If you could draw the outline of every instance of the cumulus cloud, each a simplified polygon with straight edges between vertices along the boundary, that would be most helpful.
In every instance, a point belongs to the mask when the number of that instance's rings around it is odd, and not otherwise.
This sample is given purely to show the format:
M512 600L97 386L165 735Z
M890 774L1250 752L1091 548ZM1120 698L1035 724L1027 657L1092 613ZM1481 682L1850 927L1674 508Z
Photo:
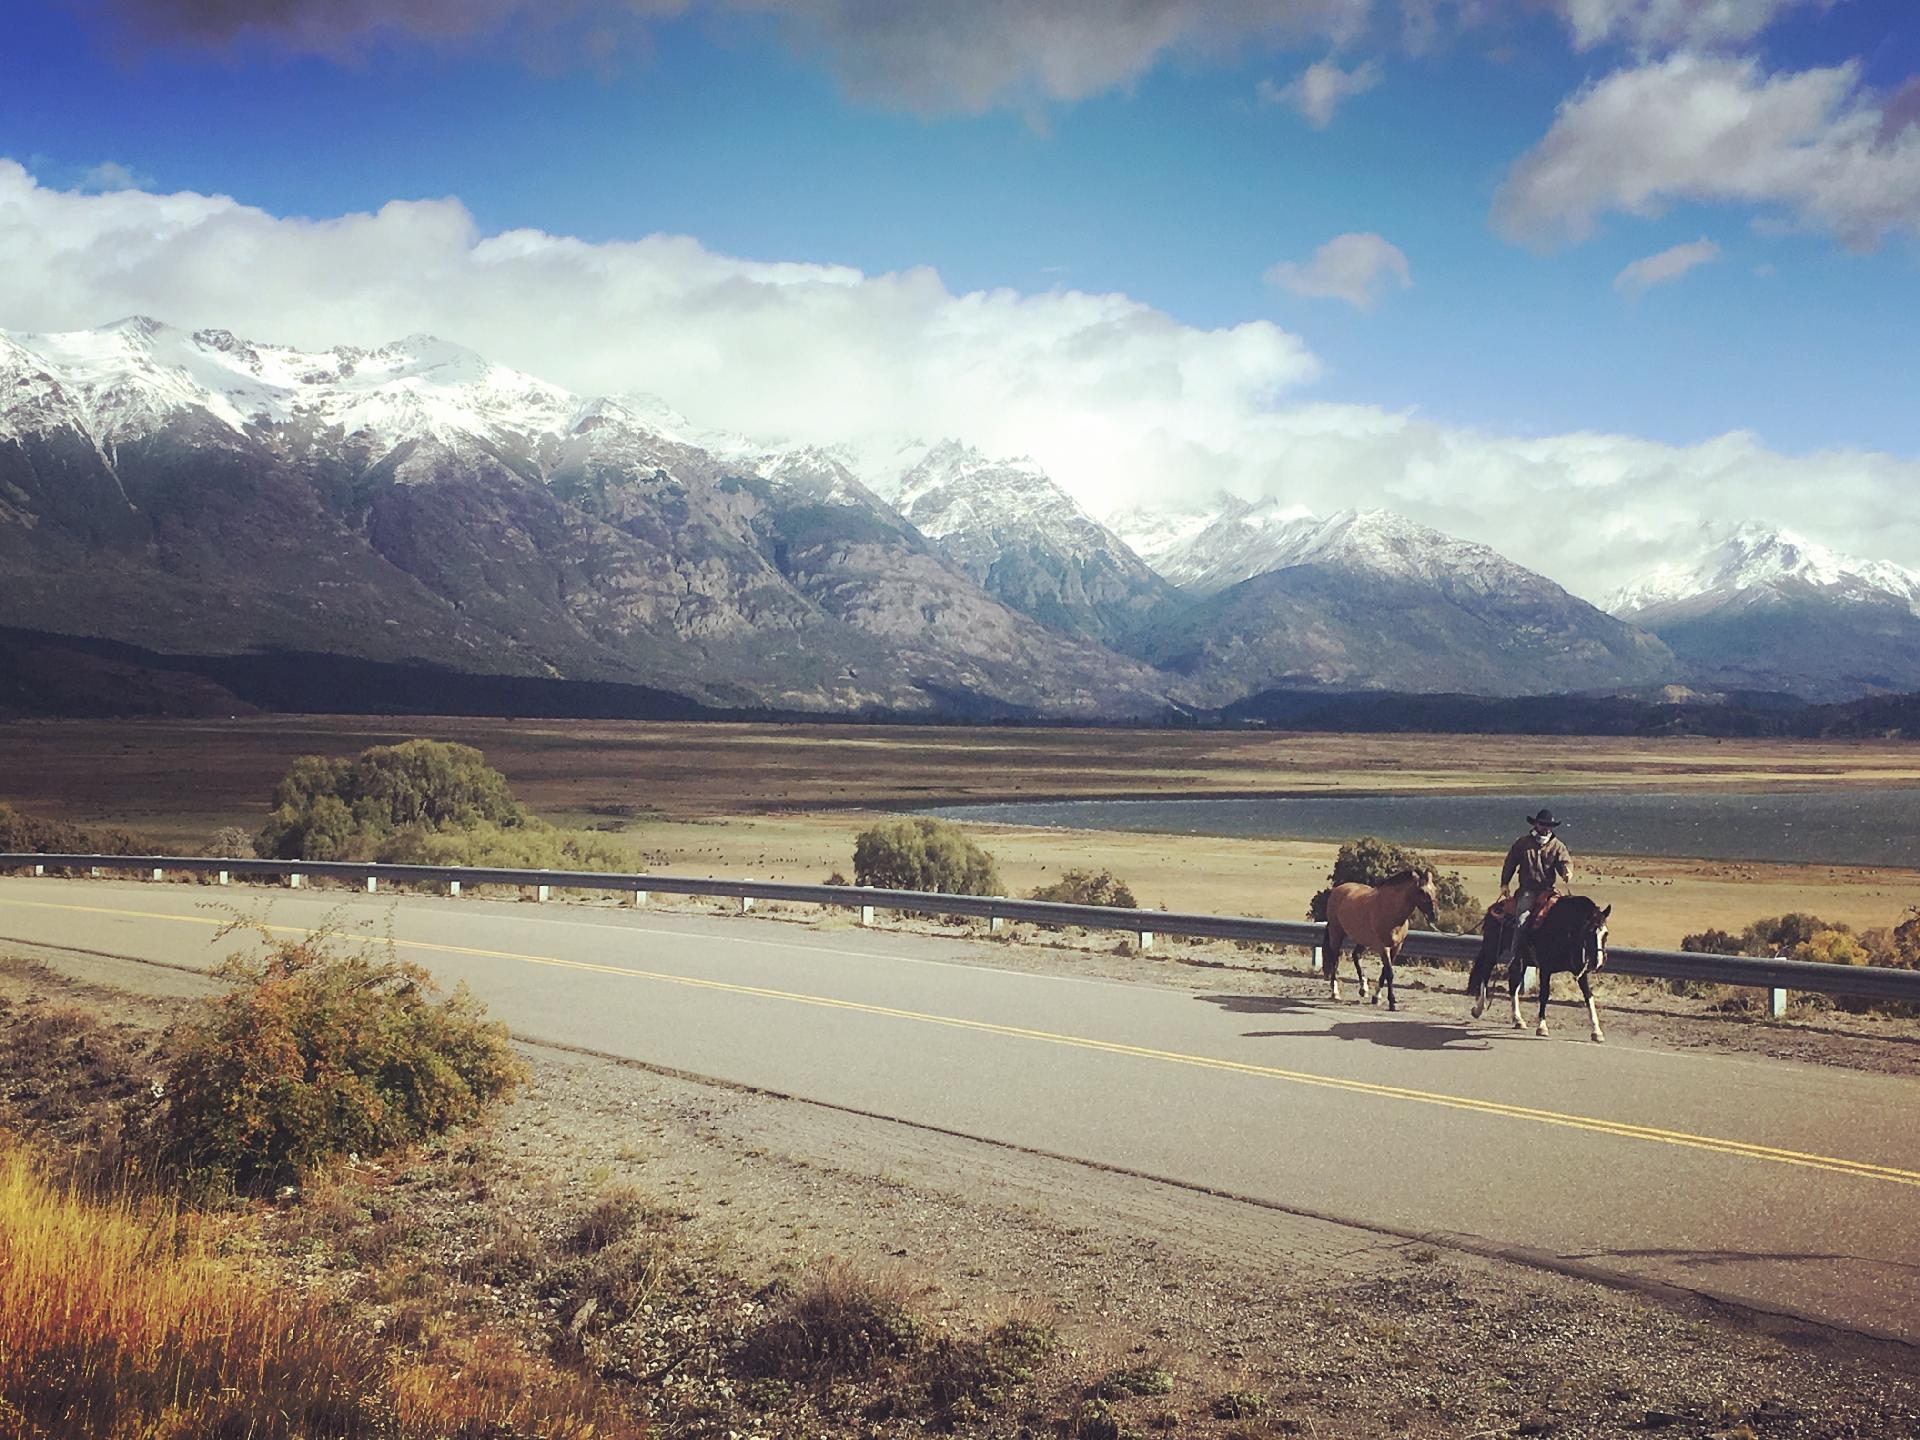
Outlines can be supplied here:
M1352 233L1340 235L1319 247L1308 262L1279 262L1265 273L1266 282L1306 297L1340 299L1362 310L1371 310L1386 288L1408 289L1412 285L1409 261L1400 249L1375 233Z
M1827 9L1833 0L1556 0L1578 48L1585 50L1610 41L1624 41L1643 48L1694 47L1750 41L1788 12L1795 9Z
M1374 61L1363 62L1351 70L1344 70L1329 59L1314 64L1289 84L1281 86L1263 78L1258 87L1259 98L1266 104L1284 103L1295 109L1316 128L1323 129L1329 125L1337 109L1346 100L1376 87L1380 81L1380 66Z
M1495 222L1508 237L1539 245L1585 239L1606 211L1654 217L1675 201L1737 201L1778 208L1794 226L1830 232L1854 249L1871 249L1893 232L1920 233L1920 114L1901 109L1903 94L1887 105L1861 89L1856 64L1768 75L1755 60L1681 55L1608 75L1563 103L1546 137L1515 164L1495 199Z
M1650 288L1678 280L1696 267L1719 259L1722 253L1718 244L1703 236L1697 241L1680 244L1630 263L1619 272L1612 283L1616 291L1636 298Z
M1380 504L1497 548L1596 599L1662 560L1706 518L1776 519L1838 548L1913 563L1920 558L1920 513L1904 499L1920 489L1920 462L1864 453L1780 457L1746 434L1680 448L1609 434L1508 438L1360 405L1310 404L1301 393L1320 368L1300 339L1267 322L1198 330L1121 294L952 292L931 269L870 276L850 267L736 259L675 235L600 243L524 229L487 236L457 200L391 202L376 212L313 220L282 218L218 195L66 192L38 185L21 166L0 159L0 327L34 331L92 326L133 313L295 345L376 344L413 331L431 332L583 393L657 392L700 425L825 443L890 435L959 436L998 454L1032 454L1097 514L1128 504L1201 502L1223 490L1251 499L1272 494L1319 511Z

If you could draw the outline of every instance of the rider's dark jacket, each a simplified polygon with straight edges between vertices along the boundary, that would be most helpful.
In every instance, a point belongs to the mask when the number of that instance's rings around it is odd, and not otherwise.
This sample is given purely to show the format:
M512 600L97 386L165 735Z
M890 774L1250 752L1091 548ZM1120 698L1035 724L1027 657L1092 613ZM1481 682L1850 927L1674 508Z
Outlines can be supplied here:
M1542 837L1531 831L1515 841L1509 850L1501 874L1501 885L1503 890L1517 874L1521 892L1542 893L1556 889L1556 881L1570 885L1570 852L1556 836Z

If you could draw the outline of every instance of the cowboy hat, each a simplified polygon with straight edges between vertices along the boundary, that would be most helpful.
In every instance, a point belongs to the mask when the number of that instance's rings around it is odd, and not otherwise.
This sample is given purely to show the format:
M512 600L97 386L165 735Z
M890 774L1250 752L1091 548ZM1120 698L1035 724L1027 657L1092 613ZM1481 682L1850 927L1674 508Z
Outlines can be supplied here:
M1544 824L1551 828L1555 828L1561 823L1553 815L1551 811L1543 807L1537 814L1527 818L1530 825Z

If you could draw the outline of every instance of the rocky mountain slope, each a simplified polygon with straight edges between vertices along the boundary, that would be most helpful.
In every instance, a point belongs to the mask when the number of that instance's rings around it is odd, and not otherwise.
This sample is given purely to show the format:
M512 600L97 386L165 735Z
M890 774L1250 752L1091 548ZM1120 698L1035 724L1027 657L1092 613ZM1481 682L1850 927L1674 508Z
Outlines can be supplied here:
M1180 602L1178 593L1029 459L990 460L978 450L953 440L936 445L893 483L888 496L900 513L973 580L1006 604L1058 630L1083 635L1123 648Z
M1658 640L1574 597L1559 586L1480 545L1458 540L1386 511L1346 511L1323 519L1230 505L1215 520L1164 549L1161 563L1204 597L1190 612L1155 632L1144 654L1186 683L1200 703L1217 704L1278 687L1478 692L1497 694L1543 693L1653 683L1673 675L1673 658Z
M1702 683L1758 689L1782 689L1815 696L1845 696L1920 689L1920 573L1892 563L1847 557L1781 529L1750 525L1708 539L1695 553L1644 576L1608 600L1611 612L1659 635Z
M0 336L0 597L11 625L195 653L285 650L433 662L459 670L641 682L711 703L830 710L873 708L975 713L1156 714L1164 705L1159 677L1090 641L1045 628L987 595L850 475L794 456L762 475L657 427L660 415L642 404L575 396L446 343L419 336L374 350L305 351L246 342L221 331L184 332L144 319L66 336Z

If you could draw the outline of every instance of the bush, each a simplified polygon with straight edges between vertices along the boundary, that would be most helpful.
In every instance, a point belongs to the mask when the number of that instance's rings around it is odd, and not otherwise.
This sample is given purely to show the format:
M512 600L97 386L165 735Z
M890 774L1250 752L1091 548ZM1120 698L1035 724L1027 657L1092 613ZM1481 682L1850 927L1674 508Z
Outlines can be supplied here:
M153 845L127 832L114 828L85 827L26 815L0 801L0 853L51 853L117 855L153 853Z
M855 881L857 885L963 895L1000 895L1000 881L995 861L957 826L928 816L887 820L857 835L854 850Z
M218 829L209 840L204 851L207 856L217 858L253 858L256 854L253 836L242 826L230 825Z
M259 853L273 858L327 860L368 858L382 842L401 831L451 831L489 824L504 829L525 825L528 818L500 773L487 765L480 751L464 745L420 739L369 749L353 760L306 755L295 760L272 794L272 812L256 843Z
M264 956L236 954L218 972L235 984L227 993L209 998L169 1036L166 1091L171 1099L159 1124L163 1163L186 1179L252 1191L291 1181L332 1155L379 1153L471 1121L512 1090L523 1074L502 1025L484 1020L484 1009L462 986L444 1001L433 1000L437 987L423 968L342 945L336 932L323 930L297 940L271 941Z
M1053 883L1033 889L1029 898L1041 901L1133 909L1138 908L1135 896L1125 882L1116 879L1109 870L1104 869L1096 874L1090 871L1067 870Z
M747 1374L824 1387L839 1377L865 1375L881 1362L912 1354L920 1342L920 1328L908 1309L906 1284L896 1277L870 1277L837 1260L820 1265L746 1337L740 1361Z
M560 830L540 820L530 818L511 828L482 821L464 829L438 830L410 826L381 842L372 855L380 863L520 869L542 869L614 872L632 869L632 857L615 845L591 833Z
M1865 965L1871 963L1871 956L1857 938L1844 929L1833 928L1818 931L1792 949L1789 955L1791 959L1824 963L1851 965Z
M1742 953L1742 940L1728 931L1716 928L1710 928L1706 931L1684 935L1680 944L1681 950L1689 952L1722 955L1738 955Z
M1465 881L1458 871L1441 874L1430 857L1376 837L1363 837L1341 845L1326 887L1312 897L1307 918L1324 922L1328 894L1333 886L1345 883L1376 885L1404 870L1432 870L1436 878L1436 929L1449 933L1472 934L1480 932L1486 908L1467 891Z

